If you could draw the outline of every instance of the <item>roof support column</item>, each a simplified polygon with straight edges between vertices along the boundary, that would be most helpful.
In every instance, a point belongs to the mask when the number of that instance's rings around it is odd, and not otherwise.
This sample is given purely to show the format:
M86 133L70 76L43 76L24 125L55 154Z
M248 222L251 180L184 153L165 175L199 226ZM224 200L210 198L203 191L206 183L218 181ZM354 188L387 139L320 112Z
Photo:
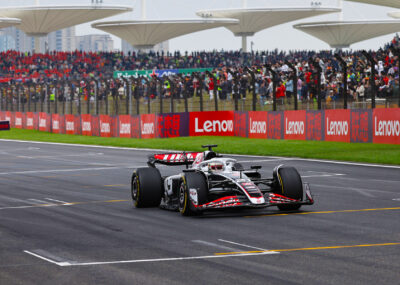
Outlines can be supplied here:
M242 52L248 53L247 52L247 36L242 36Z
M34 53L40 53L41 49L40 51L40 37L36 36L34 38Z
M339 14L339 21L343 21L344 17L343 8L343 0L338 0L338 8L341 9L341 10Z
M141 2L142 14L142 18L144 21L147 17L146 10L146 0L142 0Z

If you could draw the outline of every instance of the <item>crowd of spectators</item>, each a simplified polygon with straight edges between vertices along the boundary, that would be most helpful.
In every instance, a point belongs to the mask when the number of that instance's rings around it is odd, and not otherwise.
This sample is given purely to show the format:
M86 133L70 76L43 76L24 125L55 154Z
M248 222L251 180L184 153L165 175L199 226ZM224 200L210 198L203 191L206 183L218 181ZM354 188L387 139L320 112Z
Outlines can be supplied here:
M133 93L136 97L157 98L157 96L182 98L198 95L201 90L207 91L211 100L216 96L223 101L237 97L244 100L254 85L259 104L270 104L273 92L273 76L268 70L272 69L277 75L276 97L280 100L285 98L289 103L295 95L300 100L315 100L317 89L317 76L321 69L321 98L328 101L336 100L340 97L343 79L343 70L333 51L296 51L286 52L274 50L262 52L243 53L239 51L225 51L181 53L180 52L170 53L157 52L124 54L120 52L49 52L45 54L33 54L10 51L0 53L0 78L1 86L6 88L8 93L12 92L10 86L20 82L27 85L49 83L54 90L62 82L66 92L59 92L60 96L59 100L76 100L73 94L81 94L83 100L91 100L96 89L100 100L107 94L114 96L125 96L126 81L112 78L114 71L196 68L213 68L213 76L203 74L199 76L180 76L158 79L154 77L137 79L132 83ZM375 76L376 96L384 98L393 98L399 95L399 58L392 50L400 46L398 35L392 41L377 51L369 51L376 62L375 68L377 72ZM348 96L351 100L362 101L371 96L371 65L360 51L338 51L347 65ZM255 71L255 85L251 84L251 77L246 66ZM295 66L295 70L291 70L290 65ZM32 95L32 87L27 88ZM295 86L298 94L294 94ZM297 81L292 80L297 75ZM51 89L49 94L55 93Z

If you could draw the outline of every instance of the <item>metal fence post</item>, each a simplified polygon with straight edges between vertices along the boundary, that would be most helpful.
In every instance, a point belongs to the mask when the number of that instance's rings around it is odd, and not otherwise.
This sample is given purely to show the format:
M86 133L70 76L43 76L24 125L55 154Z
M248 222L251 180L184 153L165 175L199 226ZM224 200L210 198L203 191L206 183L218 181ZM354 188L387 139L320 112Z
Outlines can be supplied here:
M335 57L339 62L342 68L343 72L343 76L342 83L343 83L342 96L344 100L344 109L347 109L348 107L348 101L347 82L347 64L339 54L335 54Z
M364 50L363 49L362 53L368 60L370 62L371 66L371 75L370 79L371 87L371 107L373 110L376 106L375 98L376 94L375 80L375 76L376 72L375 69L375 65L376 63L374 59L369 53Z
M298 99L297 95L298 91L297 86L298 78L297 73L297 69L288 61L286 61L286 64L292 69L293 75L292 74L293 82L293 90L294 102L294 106L295 110L298 110Z

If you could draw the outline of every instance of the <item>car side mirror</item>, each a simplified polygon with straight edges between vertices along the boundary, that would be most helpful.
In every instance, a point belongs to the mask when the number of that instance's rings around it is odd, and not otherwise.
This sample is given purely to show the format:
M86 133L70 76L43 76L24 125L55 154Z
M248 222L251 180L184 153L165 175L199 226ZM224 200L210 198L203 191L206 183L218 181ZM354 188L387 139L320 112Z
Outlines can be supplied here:
M250 168L253 170L258 170L262 168L262 166L251 166Z

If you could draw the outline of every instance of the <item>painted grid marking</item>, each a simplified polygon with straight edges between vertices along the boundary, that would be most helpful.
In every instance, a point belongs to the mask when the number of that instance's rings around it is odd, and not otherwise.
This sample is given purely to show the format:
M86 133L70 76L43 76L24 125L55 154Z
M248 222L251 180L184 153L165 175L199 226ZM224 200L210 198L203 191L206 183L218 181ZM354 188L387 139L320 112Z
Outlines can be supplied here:
M363 244L355 245L344 245L336 246L316 247L302 248L286 249L282 249L263 251L262 250L256 251L227 252L217 253L213 255L197 256L188 257L166 258L145 259L131 260L110 261L94 262L85 262L81 263L77 262L59 262L38 254L31 251L26 250L23 252L40 259L59 266L61 267L84 266L106 265L115 264L143 263L150 262L155 262L178 261L188 260L211 259L217 258L240 257L256 256L265 255L278 254L282 252L308 251L315 250L345 249L346 248L364 248L371 247L392 246L396 246L400 245L400 242L396 242L394 243Z

